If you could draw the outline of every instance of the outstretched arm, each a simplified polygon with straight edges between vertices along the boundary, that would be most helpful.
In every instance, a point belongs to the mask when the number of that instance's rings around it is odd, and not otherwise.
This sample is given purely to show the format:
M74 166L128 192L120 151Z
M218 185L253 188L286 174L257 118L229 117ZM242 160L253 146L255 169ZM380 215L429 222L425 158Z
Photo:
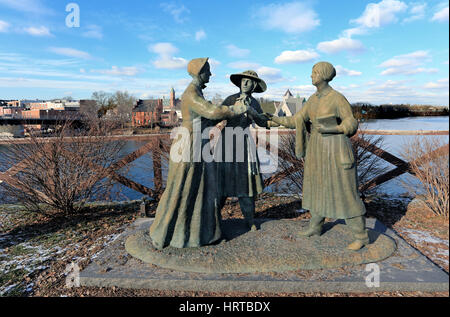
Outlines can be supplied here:
M229 106L223 106L215 105L198 95L194 93L187 96L188 100L185 101L190 103L190 108L195 112L201 116L211 120L218 120L230 118L243 113L247 110L246 106L241 104L237 105Z

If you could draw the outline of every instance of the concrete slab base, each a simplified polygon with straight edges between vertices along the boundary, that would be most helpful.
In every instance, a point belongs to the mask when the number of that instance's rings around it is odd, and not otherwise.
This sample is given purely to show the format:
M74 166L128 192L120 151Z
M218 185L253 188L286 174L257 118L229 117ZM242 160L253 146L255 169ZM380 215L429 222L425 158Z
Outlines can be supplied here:
M85 270L80 273L80 282L82 286L115 287L142 289L185 291L230 292L268 292L272 293L285 292L341 292L345 293L360 292L399 291L419 291L428 292L449 290L449 278L448 274L435 265L393 232L375 219L367 219L367 227L392 238L397 246L396 251L388 258L379 262L331 269L301 270L281 272L245 273L198 273L167 269L143 262L129 255L125 249L125 243L128 237L144 229L148 229L153 219L143 218L138 220L100 253ZM273 220L265 219L260 222L267 222ZM298 224L304 226L304 222Z

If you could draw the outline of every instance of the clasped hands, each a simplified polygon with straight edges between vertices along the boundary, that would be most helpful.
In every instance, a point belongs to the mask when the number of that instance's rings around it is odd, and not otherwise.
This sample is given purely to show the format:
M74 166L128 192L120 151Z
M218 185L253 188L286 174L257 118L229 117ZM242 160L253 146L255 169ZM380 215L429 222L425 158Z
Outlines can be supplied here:
M236 114L240 114L247 113L248 117L253 120L255 119L253 118L260 116L260 115L254 108L250 106L250 100L247 98L238 98L235 103L232 107L232 111Z
M343 129L341 126L337 125L333 127L327 127L322 124L317 124L317 131L322 134L339 134L344 133ZM276 119L279 118L270 113L263 113L262 115L267 118L268 121L270 121L274 122L278 124L283 124Z

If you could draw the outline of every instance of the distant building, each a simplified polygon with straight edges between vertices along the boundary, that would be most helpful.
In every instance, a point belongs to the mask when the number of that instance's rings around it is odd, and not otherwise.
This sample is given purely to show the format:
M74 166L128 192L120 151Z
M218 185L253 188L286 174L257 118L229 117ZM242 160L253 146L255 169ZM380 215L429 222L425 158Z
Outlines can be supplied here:
M153 99L143 100L139 99L136 104L132 111L132 123L133 127L140 127L149 126L153 127L155 125L159 124L161 120L161 115L163 112L163 99Z
M53 120L62 119L62 120L67 119L75 119L79 118L78 113L77 111L67 110L44 109L28 109L26 110L22 110L21 114L23 119L49 119Z
M284 93L283 100L280 102L275 102L275 115L282 117L283 116L292 116L303 108L304 103L307 102L305 98L299 96L295 97L292 94L289 89L288 89L285 94Z
M177 112L174 110L170 110L172 111L164 111L161 115L161 120L159 124L162 127L172 127L176 125L178 125L179 122Z
M11 101L8 101L6 102L7 106L13 107L17 107L17 108L21 107L21 101L19 100L15 100Z
M4 106L0 106L0 117L9 117L11 118L20 117L24 109L19 107Z
M76 101L54 100L55 101L36 102L32 102L27 104L27 108L31 110L36 110L40 109L45 110L58 110L79 111L80 109L80 102Z

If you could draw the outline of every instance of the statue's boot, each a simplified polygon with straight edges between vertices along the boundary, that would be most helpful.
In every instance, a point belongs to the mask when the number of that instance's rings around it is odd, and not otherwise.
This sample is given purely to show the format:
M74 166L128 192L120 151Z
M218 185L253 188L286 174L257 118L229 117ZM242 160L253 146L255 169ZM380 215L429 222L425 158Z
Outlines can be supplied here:
M239 197L239 201L240 207L246 221L248 228L252 231L257 231L257 229L256 225L254 221L255 203L254 197Z
M304 231L300 231L298 234L301 236L309 237L311 236L315 236L315 235L319 236L321 235L322 227L324 223L325 218L324 217L316 216L313 215L310 220L308 229Z
M354 251L360 250L362 248L370 243L367 229L365 229L365 219L364 215L359 217L351 218L350 219L346 219L346 223L350 228L352 232L355 239L352 243L347 246L347 249Z

